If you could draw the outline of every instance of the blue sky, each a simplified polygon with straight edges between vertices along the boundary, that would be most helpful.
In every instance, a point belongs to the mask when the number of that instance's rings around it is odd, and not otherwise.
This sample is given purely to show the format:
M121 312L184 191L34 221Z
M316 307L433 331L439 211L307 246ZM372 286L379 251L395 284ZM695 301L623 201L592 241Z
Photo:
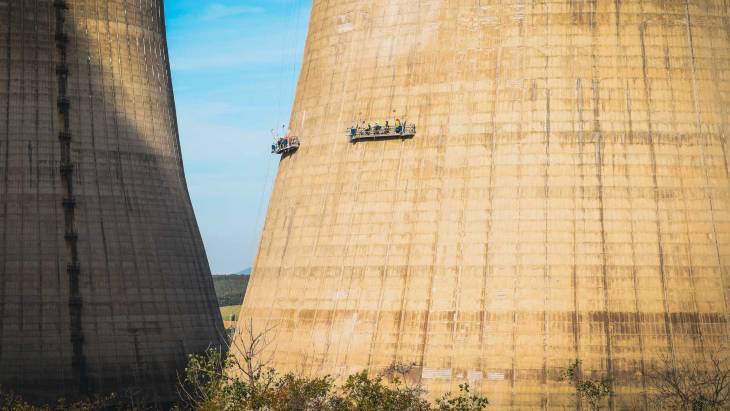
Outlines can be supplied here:
M288 122L306 36L311 0L165 0L169 47L181 142L188 185L212 270L216 273L236 272L252 265L278 161L270 152L270 130Z

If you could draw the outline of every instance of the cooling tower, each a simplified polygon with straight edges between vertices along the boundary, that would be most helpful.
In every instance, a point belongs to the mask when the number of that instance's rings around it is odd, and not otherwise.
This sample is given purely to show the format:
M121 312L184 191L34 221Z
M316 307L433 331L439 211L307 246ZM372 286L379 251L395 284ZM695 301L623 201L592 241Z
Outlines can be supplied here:
M730 8L724 1L511 1L367 0L336 1L314 0L304 60L290 123L302 146L281 161L240 323L252 318L254 332L269 329L274 367L310 374L344 376L366 368L376 372L395 362L415 363L418 379L434 398L466 381L489 398L495 410L574 407L573 389L559 377L574 359L581 359L586 375L613 377L615 394L608 400L612 409L645 407L643 370L657 358L694 358L729 341L730 185L726 137L730 126ZM392 120L396 117L418 126L415 138L350 143L346 132L352 121Z
M182 167L166 43L162 0L141 1L125 0L0 0L0 384L35 398L124 390L131 387L163 397L172 394L188 353L200 351L217 341L221 324L204 249L188 195Z

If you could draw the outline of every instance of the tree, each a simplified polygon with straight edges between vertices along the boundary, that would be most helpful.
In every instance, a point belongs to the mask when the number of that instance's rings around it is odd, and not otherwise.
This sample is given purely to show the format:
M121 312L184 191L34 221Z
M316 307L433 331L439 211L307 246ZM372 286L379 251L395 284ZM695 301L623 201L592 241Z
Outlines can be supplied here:
M260 332L254 332L253 321L249 320L238 339L234 339L224 350L210 349L204 354L190 355L184 378L179 385L180 397L187 408L204 411L225 410L248 410L257 411L271 409L277 379L276 372L268 366L270 359L262 355L269 344L269 335L274 327L267 328ZM233 347L238 355L228 355Z
M383 411L431 411L428 401L422 398L423 391L407 387L397 378L391 380L390 385L385 381L383 374L370 379L366 370L348 377L346 382L341 389L342 393L341 399L337 406L343 410L362 411L378 410Z
M579 404L585 400L589 405L593 411L598 411L604 399L611 394L611 379L606 377L598 379L587 379L583 377L581 369L582 362L576 359L567 369L563 377L567 381L574 386L577 400Z
M440 411L480 411L486 408L489 403L486 397L475 394L470 394L470 387L468 383L459 384L460 392L458 396L453 396L450 392L437 401L437 409Z
M40 411L42 408L37 408L27 403L20 397L11 392L5 392L0 386L0 410L23 411ZM49 408L44 408L43 411L47 410Z
M276 387L271 404L271 410L321 410L325 411L330 410L340 410L337 406L338 402L338 397L333 393L334 389L334 380L328 376L316 378L305 378L296 376L290 373L283 376L276 383Z
M446 394L434 408L425 398L425 391L419 383L409 384L408 376L415 368L415 364L394 363L373 378L365 370L349 376L344 384L338 387L331 376L309 378L289 373L280 377L270 365L270 358L265 355L272 353L267 348L270 342L268 336L274 328L269 328L256 333L250 320L231 344L237 355L232 356L223 351L211 349L204 355L190 355L184 379L180 385L180 392L185 408L192 410L215 411L378 411L482 411L488 403L486 397L470 394L468 384L463 384L458 395Z
M670 356L665 356L654 362L648 367L644 374L649 390L649 396L664 409L676 409L698 411L730 410L730 359L725 349L705 351L699 358L691 359L673 360Z
M232 345L238 356L229 356L230 365L253 387L257 387L263 383L260 389L265 390L271 386L271 382L267 375L272 371L269 365L271 361L271 357L264 357L263 355L270 343L269 335L275 327L269 327L260 332L254 332L253 320L249 319L242 331L239 339L234 339Z
M56 403L52 405L34 405L25 401L23 398L11 392L5 391L0 386L0 410L5 411L92 411L121 410L138 411L150 409L155 409L153 403L148 403L140 402L138 398L134 398L112 394L83 399L73 402L68 402L63 398L57 399Z

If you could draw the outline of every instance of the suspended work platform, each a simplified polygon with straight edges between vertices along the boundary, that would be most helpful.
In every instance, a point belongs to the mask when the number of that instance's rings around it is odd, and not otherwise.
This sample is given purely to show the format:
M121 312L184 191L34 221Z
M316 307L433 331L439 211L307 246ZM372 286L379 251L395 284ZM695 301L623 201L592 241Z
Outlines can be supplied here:
M272 154L284 155L295 151L299 148L300 144L298 137L294 136L281 138L277 139L271 146Z
M406 139L413 138L416 134L416 124L409 124L411 125L395 126L378 126L380 125L361 127L354 127L349 129L349 134L350 142L354 143L359 141L370 140L395 139Z

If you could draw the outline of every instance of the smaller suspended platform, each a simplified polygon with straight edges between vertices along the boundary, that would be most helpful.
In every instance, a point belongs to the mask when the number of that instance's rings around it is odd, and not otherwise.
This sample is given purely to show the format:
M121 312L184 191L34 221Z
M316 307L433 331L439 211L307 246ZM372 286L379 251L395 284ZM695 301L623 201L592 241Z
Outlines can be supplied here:
M295 136L288 136L277 139L272 145L271 148L272 150L272 154L284 155L295 151L299 148L300 144L299 138Z
M413 138L416 134L416 125L414 124L399 126L381 126L376 124L375 126L370 125L363 127L350 128L348 134L351 143L355 143L359 141L370 140L401 139L406 139Z

